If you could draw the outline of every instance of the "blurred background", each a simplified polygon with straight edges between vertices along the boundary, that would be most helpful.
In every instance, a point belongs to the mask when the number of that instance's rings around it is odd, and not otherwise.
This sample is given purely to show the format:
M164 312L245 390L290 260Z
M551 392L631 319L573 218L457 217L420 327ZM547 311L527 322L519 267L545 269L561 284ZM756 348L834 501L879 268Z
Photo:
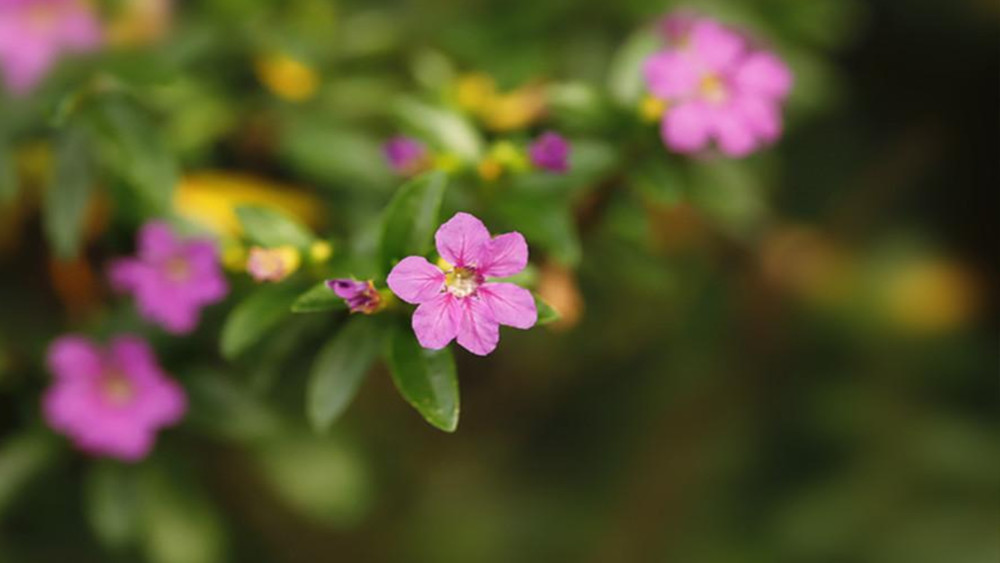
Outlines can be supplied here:
M623 46L680 3L644 0L189 1L123 0L99 5L108 31L106 49L65 59L29 97L2 97L6 187L0 220L0 561L313 562L770 562L987 563L1000 561L1000 450L997 439L997 251L1000 6L987 0L716 0L685 5L749 30L788 61L797 76L783 140L748 160L682 159L659 146L654 127L643 132L641 175L614 153L639 120L604 99L618 90ZM485 359L457 350L463 405L459 431L448 435L429 426L398 396L384 367L370 373L355 402L327 437L312 433L303 414L303 382L313 355L336 321L315 315L290 317L264 349L232 362L216 352L224 310L211 311L196 335L181 340L150 334L163 365L183 383L193 405L183 424L162 434L153 457L135 466L87 458L40 423L38 400L50 379L43 362L46 344L66 330L102 335L139 325L126 304L112 299L101 278L104 261L129 250L134 229L149 212L127 195L128 185L106 177L88 205L77 253L61 252L41 209L52 172L52 135L87 96L122 90L118 160L134 163L122 176L175 183L174 210L221 232L233 229L232 204L251 200L280 206L346 248L363 254L371 224L399 184L378 152L381 141L400 131L414 132L414 97L463 112L488 141L553 127L574 139L576 184L559 188L561 212L532 218L530 198L496 209L461 192L445 205L493 213L495 230L525 220L540 292L563 316L557 324L528 332L505 331L499 351ZM462 97L483 84L503 94L479 112ZM235 300L248 291L249 280L234 279Z

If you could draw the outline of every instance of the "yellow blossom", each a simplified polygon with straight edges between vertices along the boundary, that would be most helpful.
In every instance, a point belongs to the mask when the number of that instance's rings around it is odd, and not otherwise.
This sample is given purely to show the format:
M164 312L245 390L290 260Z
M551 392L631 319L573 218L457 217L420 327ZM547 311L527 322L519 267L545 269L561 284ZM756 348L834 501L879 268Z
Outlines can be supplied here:
M236 206L249 204L267 206L284 212L314 228L320 226L323 213L321 202L298 188L271 182L265 179L244 174L220 172L200 172L184 176L177 188L174 199L174 208L179 215L212 231L220 236L239 237L243 232L234 210Z
M302 62L284 54L273 53L258 57L255 63L258 79L275 95L289 102L299 102L307 100L314 96L318 88L319 78L313 69Z
M667 102L661 99L646 95L640 103L639 114L643 121L650 123L658 122L662 117L667 108Z

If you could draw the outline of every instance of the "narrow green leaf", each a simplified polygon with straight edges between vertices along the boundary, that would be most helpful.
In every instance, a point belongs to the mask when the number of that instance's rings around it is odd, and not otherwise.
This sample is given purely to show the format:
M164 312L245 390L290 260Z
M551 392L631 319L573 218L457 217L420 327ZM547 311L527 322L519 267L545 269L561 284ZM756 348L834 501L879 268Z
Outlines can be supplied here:
M357 315L322 348L313 364L307 388L307 414L316 431L326 431L350 404L357 392L361 382L379 351L383 335L383 327L373 318Z
M107 142L112 165L135 193L138 199L148 206L151 212L164 213L170 209L179 174L176 161L161 135L161 130L150 116L133 102L120 95L106 97L95 102L91 114Z
M106 546L114 550L120 550L134 541L138 531L137 526L138 508L136 504L136 480L132 468L115 462L107 461L100 461L92 464L89 470L85 485L86 512L89 523L98 539Z
M37 431L31 431L6 438L0 445L0 516L8 506L25 487L30 480L40 475L44 467L50 463L57 453L56 444L51 434Z
M7 139L0 135L0 205L5 204L14 199L18 192L19 184L11 147Z
M570 210L570 203L563 198L547 194L513 193L508 197L497 200L494 209L505 218L511 227L519 231L533 244L537 244L544 248L555 258L565 265L574 266L579 263L582 251L577 229Z
M260 340L266 333L272 329L288 314L290 306L295 298L295 288L280 285L274 286L265 285L260 287L249 297L237 305L228 316L222 329L220 343L222 355L228 359L233 359Z
M387 360L392 378L400 394L432 425L447 432L454 432L457 427L459 418L459 391L454 359L449 349L429 350L421 347L410 329L398 328L393 333L388 347Z
M545 301L538 295L533 293L538 314L537 325L545 325L557 321L561 318L561 314Z
M301 295L291 304L291 311L295 313L306 313L323 312L341 309L346 307L345 301L334 293L327 285L325 281L317 284Z
M275 247L285 245L289 245L301 248L306 248L315 240L314 236L306 227L296 220L281 212L267 207L251 205L242 205L236 207L236 213L243 228L248 238L255 243L267 247Z
M409 255L421 255L426 253L430 248L434 232L438 226L438 217L447 179L443 172L438 171L425 174L403 185L390 202L384 212L380 245L380 258L383 267L387 272L394 262Z
M654 31L647 29L642 29L629 37L623 44L613 58L609 68L608 83L609 90L615 101L624 106L634 105L638 102L645 87L642 72L642 66L646 58L660 48L662 42Z
M56 144L54 178L45 195L43 211L44 230L50 244L59 258L74 258L79 250L85 214L95 181L89 152L90 148L90 136L83 127L69 127L63 131Z
M482 155L484 142L479 133L465 117L449 110L429 105L412 98L406 97L396 101L393 108L396 115L404 124L439 147L455 154L466 161L477 162Z

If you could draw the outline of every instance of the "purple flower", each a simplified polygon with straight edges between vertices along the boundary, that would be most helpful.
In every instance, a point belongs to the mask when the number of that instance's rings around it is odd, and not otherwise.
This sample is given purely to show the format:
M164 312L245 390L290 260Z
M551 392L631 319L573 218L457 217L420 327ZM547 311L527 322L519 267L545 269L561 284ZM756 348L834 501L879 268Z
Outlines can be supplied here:
M665 41L670 45L681 46L685 45L689 39L690 33L694 24L698 19L697 14L689 10L682 9L674 12L662 18L658 23L658 31Z
M180 240L165 222L150 222L143 226L138 237L138 252L135 258L118 259L112 263L109 272L110 282L117 291L133 293L142 317L160 325L169 332L180 334L192 331L197 325L201 308L224 298L228 291L227 283L220 266L218 253L213 242L207 239Z
M58 339L49 347L47 360L50 371L54 374L54 382L43 396L43 412L45 420L54 430L70 437L79 449L95 455L108 456L128 461L139 461L151 451L158 429L179 422L187 409L183 389L163 372L147 342L135 336L118 336L103 350L86 338L75 336L65 336Z
M95 49L101 42L100 24L90 3L83 0L0 0L0 66L7 89L17 96L24 96L37 85L64 52L84 52Z
M391 290L402 300L419 305L412 318L412 327L422 347L440 350L456 338L461 346L478 355L487 355L495 349L499 340L499 324L525 329L532 327L537 322L537 311L533 297L529 291L511 283L489 281L489 277L507 277L518 273L527 266L528 250L524 237L518 231L492 237L482 222L473 215L459 213L438 228L435 237L438 252L449 264L445 272L419 256L410 256L399 262L390 273L387 281Z
M398 174L407 176L419 173L427 167L429 159L429 152L424 144L418 140L403 136L396 136L385 142L383 146L383 152L390 167Z
M533 165L539 168L553 172L564 173L568 170L568 162L570 147L567 141L556 132L549 131L542 134L529 148L529 156Z
M382 300L372 281L359 281L344 278L328 280L326 284L337 296L345 300L351 312L360 312L366 314L372 314L380 308Z
M730 157L742 157L779 138L782 132L781 105L789 93L793 82L791 70L772 52L749 49L743 37L712 20L700 19L691 25L688 41L678 48L669 48L646 59L644 70L647 84L653 95L667 102L668 108L663 117L661 133L665 143L670 149L683 153L702 152L713 139L720 150Z

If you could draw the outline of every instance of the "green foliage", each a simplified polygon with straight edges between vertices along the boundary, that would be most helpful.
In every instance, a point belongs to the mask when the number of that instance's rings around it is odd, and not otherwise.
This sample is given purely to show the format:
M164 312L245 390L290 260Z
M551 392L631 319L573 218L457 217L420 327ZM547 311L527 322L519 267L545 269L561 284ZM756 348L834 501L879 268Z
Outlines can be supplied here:
M545 325L557 321L561 318L561 314L545 301L538 294L533 294L538 314L537 325Z
M136 541L139 531L139 516L137 475L133 468L111 461L100 461L92 465L87 472L85 487L85 502L88 521L98 539L111 550L119 551Z
M295 298L297 291L296 287L285 285L262 285L252 294L234 308L225 321L220 338L220 351L225 358L233 359L255 344L285 318Z
M325 280L318 283L305 292L298 296L291 306L291 311L295 313L311 313L332 311L346 308L346 304L344 300L336 295L328 286Z
M170 210L174 191L179 175L176 159L166 143L156 122L133 101L121 94L109 94L92 97L83 110L101 135L108 164L132 191L136 199L149 213L162 215Z
M466 118L449 110L432 106L408 97L401 97L393 106L396 117L409 129L426 139L440 149L451 152L468 161L475 162L482 156L484 143L479 133Z
M301 249L307 248L315 239L314 235L304 225L282 212L262 206L242 205L236 208L236 213L247 237L254 243L266 247L276 247L286 245L297 247Z
M398 327L391 334L386 352L386 360L396 387L405 400L418 411L428 423L447 432L455 432L459 418L459 392L454 360L451 351L447 348L440 350L429 350L421 347L410 329Z
M355 316L322 347L313 364L307 385L306 412L314 428L319 431L326 431L349 405L356 394L363 378L378 355L385 327L379 320L363 316Z
M87 128L74 124L64 129L56 144L54 178L45 195L43 214L45 233L57 256L64 258L74 258L79 251L85 214L96 180L90 152L92 137Z
M399 189L384 211L382 222L379 249L380 262L384 272L388 272L395 262L409 255L422 255L427 253L430 249L434 233L439 225L438 219L440 207L448 179L442 172L431 172L408 182Z

